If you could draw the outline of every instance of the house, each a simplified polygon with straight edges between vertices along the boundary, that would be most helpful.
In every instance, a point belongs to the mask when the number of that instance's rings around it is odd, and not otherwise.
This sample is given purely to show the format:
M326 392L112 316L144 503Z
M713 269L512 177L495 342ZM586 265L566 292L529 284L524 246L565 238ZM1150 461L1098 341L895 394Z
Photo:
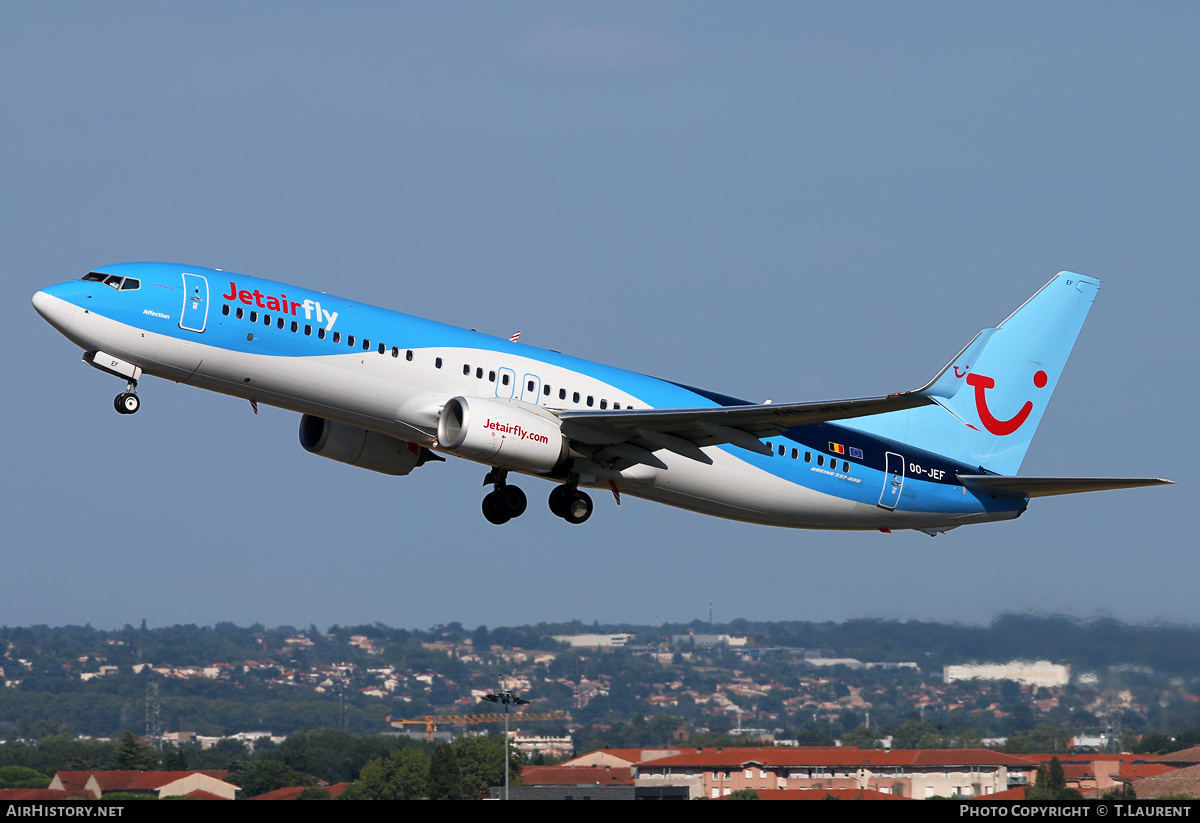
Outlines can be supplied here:
M51 790L70 791L84 790L94 800L114 792L152 795L156 797L183 796L231 800L236 798L237 786L222 780L228 774L228 770L148 771L126 770L93 770L89 771L59 771L48 786Z
M903 797L922 798L938 796L979 797L1007 790L1013 785L1024 785L1037 766L1022 757L981 749L929 750L862 750L852 747L721 747L699 748L674 755L637 763L634 767L635 786L687 786L691 797L720 798L740 789L769 790L819 789L870 790Z

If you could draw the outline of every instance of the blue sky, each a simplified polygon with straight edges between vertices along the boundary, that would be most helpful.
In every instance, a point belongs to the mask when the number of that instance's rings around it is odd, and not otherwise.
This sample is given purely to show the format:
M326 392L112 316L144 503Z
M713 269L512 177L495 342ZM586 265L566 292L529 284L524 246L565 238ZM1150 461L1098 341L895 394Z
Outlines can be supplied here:
M657 623L705 618L712 597L717 618L838 620L864 616L985 622L1006 609L1200 622L1189 469L1196 457L1196 350L1200 12L1194 4L1038 3L104 3L38 2L0 5L0 226L10 307L0 331L9 401L0 407L7 444L0 508L6 529L0 574L0 624L342 623L506 625L547 620ZM142 384L143 411L127 418L111 410L120 382L80 364L78 351L37 317L28 300L37 288L122 260L173 260L282 280L505 336L521 328L524 342L752 399L819 400L905 390L923 384L980 329L997 323L1060 269L1098 276L1104 284L1021 473L1170 477L1180 486L1040 500L1017 522L964 528L946 535L800 532L750 526L597 494L597 512L584 527L570 527L544 510L550 484L529 478L530 513L498 529L480 516L482 468L453 459L397 480L322 460L299 449L296 415L152 379Z

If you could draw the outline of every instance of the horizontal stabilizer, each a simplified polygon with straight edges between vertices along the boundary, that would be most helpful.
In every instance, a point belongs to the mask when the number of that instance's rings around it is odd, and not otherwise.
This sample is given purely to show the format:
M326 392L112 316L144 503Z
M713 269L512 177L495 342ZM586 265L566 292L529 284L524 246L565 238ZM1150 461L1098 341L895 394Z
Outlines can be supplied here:
M1159 485L1171 485L1174 481L1157 478L1087 478L1065 477L1028 477L989 475L960 475L957 479L966 487L979 492L1009 496L1040 497Z

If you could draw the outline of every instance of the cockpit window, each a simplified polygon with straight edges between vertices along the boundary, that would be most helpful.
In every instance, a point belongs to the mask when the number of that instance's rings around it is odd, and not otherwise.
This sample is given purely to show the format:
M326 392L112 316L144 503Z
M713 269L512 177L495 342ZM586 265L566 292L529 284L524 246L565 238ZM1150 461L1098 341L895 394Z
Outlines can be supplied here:
M84 281L99 282L109 286L114 289L119 290L134 290L140 288L140 280L133 278L127 278L116 275L99 272L91 272L82 278Z

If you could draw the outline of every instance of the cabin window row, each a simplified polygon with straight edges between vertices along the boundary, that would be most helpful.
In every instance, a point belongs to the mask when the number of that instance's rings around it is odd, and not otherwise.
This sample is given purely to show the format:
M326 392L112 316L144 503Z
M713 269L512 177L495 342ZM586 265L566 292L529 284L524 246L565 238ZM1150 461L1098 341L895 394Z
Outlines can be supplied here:
M787 456L788 451L786 446L779 444L772 453L782 457ZM824 455L817 454L816 459L816 463L818 467L824 467L827 459ZM837 470L838 459L829 456L828 463L830 470ZM805 463L812 463L814 454L810 451L804 451L803 458ZM799 448L791 448L790 453L790 457L794 460L799 459L800 453ZM849 473L850 469L850 465L848 461L842 461L842 473Z
M313 336L313 324L302 325L297 320L288 321L284 316L274 316L274 324L280 331L289 328L293 334L302 330L305 336ZM344 337L340 331L329 333L326 328L318 326L316 330L316 337L323 340L329 338L335 343L341 343ZM238 320L246 318L253 323L258 323L260 319L259 311L248 311L238 306L233 313ZM261 322L268 327L272 325L273 317L268 313L262 313ZM356 335L345 335L347 346L352 348L356 347ZM363 338L360 345L364 351L371 351L373 347L369 339ZM386 354L388 350L386 344L380 343L374 349L380 354ZM230 315L230 306L225 303L222 307L222 314L226 316ZM392 346L391 353L394 358L400 357L400 349ZM405 356L408 361L413 361L413 350L407 350ZM437 358L436 366L441 369L441 358Z
M596 407L596 399L594 395L587 395L585 399L580 392L571 392L571 402L578 405L582 399L587 407ZM551 398L554 393L553 387L548 383L542 385L542 393L544 397ZM528 380L526 386L526 391L531 394L536 393L537 389L537 380ZM498 376L502 385L506 386L510 385L511 375L507 373L503 373ZM557 392L558 399L565 401L569 395L566 388L559 388ZM484 379L484 369L480 367L474 367L474 374L477 379ZM493 370L489 370L486 375L489 382L497 382L497 373ZM605 398L599 398L599 408L606 411L609 407L609 401ZM469 377L472 373L472 366L468 364L463 364L463 375ZM612 402L612 410L620 410L623 406L618 402ZM626 405L626 409L632 409L632 405Z
M248 318L251 323L259 323L260 313L254 310L248 311L239 306L232 311L238 320ZM274 318L276 327L281 330L289 327L288 322L282 315ZM264 312L261 316L262 323L266 326L272 326L272 315ZM316 332L318 339L326 339L329 334L324 327L317 327ZM544 384L542 388L543 395L548 398L552 396L553 390L550 384ZM498 375L503 386L511 383L511 375L506 373ZM301 324L293 319L290 323L290 332L300 332ZM312 336L314 327L310 324L304 324L302 328L305 336ZM474 367L474 374L477 379L483 379L485 373L483 367ZM587 407L594 407L596 403L594 395L588 395L584 401ZM489 382L497 382L497 371L489 370L486 375ZM355 347L357 338L353 335L346 335L346 342L349 347ZM372 348L370 340L364 338L361 343L362 349L369 352ZM610 402L605 398L600 398L599 403L600 410L607 410ZM333 332L331 336L334 343L339 343L343 340L341 332ZM581 393L571 392L572 402L578 405L581 401ZM470 376L472 372L472 365L463 364L463 376ZM568 393L566 389L560 388L557 395L560 400L566 400ZM385 344L378 343L376 350L379 354L385 354L388 350ZM231 310L229 304L223 304L222 315L230 316ZM531 393L536 391L536 381L529 381L527 389ZM435 360L435 368L442 369L444 360L438 356ZM397 347L391 347L391 353L394 358L398 358L401 350ZM405 359L411 362L413 358L413 350L406 350ZM620 402L613 402L612 408L619 411L622 407ZM634 408L627 405L626 409Z

